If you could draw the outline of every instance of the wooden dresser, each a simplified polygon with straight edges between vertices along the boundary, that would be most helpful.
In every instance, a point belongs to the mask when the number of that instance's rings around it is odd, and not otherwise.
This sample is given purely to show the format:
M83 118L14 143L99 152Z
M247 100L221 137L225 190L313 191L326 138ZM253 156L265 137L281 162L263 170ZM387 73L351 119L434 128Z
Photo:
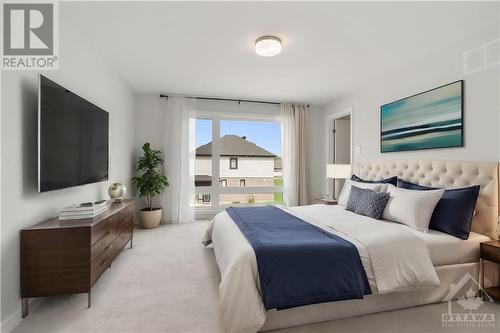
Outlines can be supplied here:
M20 231L20 279L22 303L22 315L24 319L28 314L28 298L81 293L88 293L88 307L91 307L91 288L129 241L132 249L134 214L134 201L130 199L119 203L108 203L108 210L92 219L60 221L57 217L37 224Z

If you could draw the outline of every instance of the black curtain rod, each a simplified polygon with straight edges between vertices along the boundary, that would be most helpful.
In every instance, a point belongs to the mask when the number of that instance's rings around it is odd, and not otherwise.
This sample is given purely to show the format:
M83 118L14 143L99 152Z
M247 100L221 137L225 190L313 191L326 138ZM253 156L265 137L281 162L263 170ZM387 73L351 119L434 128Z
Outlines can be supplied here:
M245 103L251 103L266 104L275 105L279 105L282 104L277 102L261 101L254 100L238 99L223 98L209 97L194 97L196 96L190 97L190 96L186 98L192 98L200 100L224 101L237 102L238 104ZM167 98L168 100L169 95L160 94L160 98Z

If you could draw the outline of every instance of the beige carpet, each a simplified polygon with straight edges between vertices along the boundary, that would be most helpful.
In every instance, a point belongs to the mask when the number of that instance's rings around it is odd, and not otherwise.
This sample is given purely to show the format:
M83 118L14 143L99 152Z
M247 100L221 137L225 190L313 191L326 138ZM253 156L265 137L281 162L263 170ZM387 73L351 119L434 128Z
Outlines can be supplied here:
M134 247L131 251L127 247L114 262L112 268L107 270L93 288L92 309L86 309L86 295L46 298L13 332L48 332L52 333L87 332L222 332L217 310L217 299L219 276L212 251L203 247L199 242L207 225L204 221L191 224L173 225L163 226L154 230L135 230ZM481 307L482 313L494 312L497 320L496 328L441 328L441 313L446 311L446 304L442 303L414 308L345 319L282 330L280 332L469 332L499 332L500 304L485 304Z

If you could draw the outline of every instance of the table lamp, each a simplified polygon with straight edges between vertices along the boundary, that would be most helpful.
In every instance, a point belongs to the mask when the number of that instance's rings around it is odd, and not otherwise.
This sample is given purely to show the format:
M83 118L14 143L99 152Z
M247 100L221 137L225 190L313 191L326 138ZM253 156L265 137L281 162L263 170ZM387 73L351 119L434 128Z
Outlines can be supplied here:
M327 178L331 178L334 179L334 192L335 192L335 183L336 179L346 179L351 177L351 165L349 164L327 164L326 169L326 174ZM335 193L334 193L334 197L335 197Z

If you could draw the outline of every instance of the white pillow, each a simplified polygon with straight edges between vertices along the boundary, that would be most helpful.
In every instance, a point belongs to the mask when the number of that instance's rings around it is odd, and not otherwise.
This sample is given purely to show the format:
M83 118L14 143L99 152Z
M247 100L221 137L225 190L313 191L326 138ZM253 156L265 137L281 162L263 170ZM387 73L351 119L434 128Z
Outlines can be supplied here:
M348 179L346 179L338 199L338 205L345 207L349 198L351 190L351 186L355 186L359 188L365 189L369 189L377 192L381 192L385 184L359 182Z
M382 217L384 220L388 220L404 224L419 231L427 232L432 214L437 204L443 195L444 193L444 189L422 191L399 188L391 184L389 184L386 191L391 195L386 206Z

